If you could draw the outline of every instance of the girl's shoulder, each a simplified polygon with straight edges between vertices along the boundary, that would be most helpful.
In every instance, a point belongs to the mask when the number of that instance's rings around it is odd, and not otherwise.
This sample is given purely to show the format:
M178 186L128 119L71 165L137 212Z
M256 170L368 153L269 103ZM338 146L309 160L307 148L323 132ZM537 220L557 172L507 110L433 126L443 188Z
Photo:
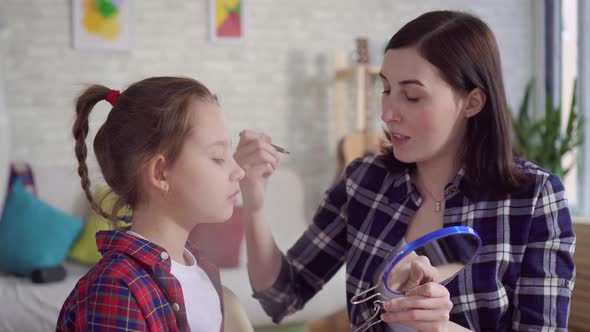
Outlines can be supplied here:
M89 288L93 286L108 284L112 286L119 286L132 288L133 281L139 278L145 279L149 274L136 260L129 256L118 252L108 252L103 255L103 258L82 277L79 282L79 285L84 284L85 288Z
M161 293L152 278L141 278L147 274L131 257L121 254L114 254L108 253L80 279L64 303L57 323L61 330L70 330L79 329L79 325L75 327L71 324L81 324L90 326L95 323L91 317L104 313L108 311L109 321L114 324L124 323L131 319L140 325L143 320L141 312L152 312L156 310L149 304L154 303L164 303L165 298ZM152 301L159 295L158 301Z

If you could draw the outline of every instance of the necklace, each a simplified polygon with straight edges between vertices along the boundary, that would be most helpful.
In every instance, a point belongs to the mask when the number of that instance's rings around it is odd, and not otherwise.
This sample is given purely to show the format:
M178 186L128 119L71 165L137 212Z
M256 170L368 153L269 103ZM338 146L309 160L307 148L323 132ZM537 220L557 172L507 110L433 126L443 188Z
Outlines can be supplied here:
M442 205L440 199L436 199L436 197L427 189L425 185L423 185L422 188L435 202L435 211L440 213Z

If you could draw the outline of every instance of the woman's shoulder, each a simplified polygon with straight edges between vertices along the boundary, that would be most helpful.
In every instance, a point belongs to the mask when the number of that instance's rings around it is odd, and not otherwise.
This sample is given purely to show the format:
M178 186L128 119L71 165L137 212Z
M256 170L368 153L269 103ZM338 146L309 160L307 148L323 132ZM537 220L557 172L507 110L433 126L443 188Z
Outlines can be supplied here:
M532 192L536 197L545 188L547 188L553 192L559 192L565 190L562 181L559 176L546 169L543 167L521 157L517 157L514 161L516 169L526 178L528 179L527 184L522 187L522 188L516 192Z
M350 196L377 197L383 196L390 197L395 197L397 192L401 196L401 192L405 193L409 187L410 178L409 171L403 170L397 173L392 171L388 164L388 161L384 155L375 155L373 156L367 156L355 159L347 166L341 180L335 184L334 188L340 188L340 192L346 191L346 195Z
M514 164L517 170L524 174L535 176L547 177L551 175L552 173L546 169L522 157L515 157L514 160Z
M392 176L394 177L398 176L402 176L406 173L406 169L402 169L397 172L392 172L392 171L389 165L390 161L386 155L381 154L379 155L373 155L356 158L346 166L345 175L350 178L356 178L369 176L373 178L384 178Z

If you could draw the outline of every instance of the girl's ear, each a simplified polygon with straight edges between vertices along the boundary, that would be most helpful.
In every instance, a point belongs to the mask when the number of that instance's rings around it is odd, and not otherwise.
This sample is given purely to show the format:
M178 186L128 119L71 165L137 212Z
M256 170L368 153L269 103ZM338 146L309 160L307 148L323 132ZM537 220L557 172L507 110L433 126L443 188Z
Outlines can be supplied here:
M145 176L146 180L146 184L149 188L165 193L169 191L169 185L167 175L167 165L166 158L161 154L157 154L148 160L146 167L146 172Z
M476 88L467 94L466 99L464 112L467 118L472 117L479 113L484 107L487 100L486 94L479 88Z

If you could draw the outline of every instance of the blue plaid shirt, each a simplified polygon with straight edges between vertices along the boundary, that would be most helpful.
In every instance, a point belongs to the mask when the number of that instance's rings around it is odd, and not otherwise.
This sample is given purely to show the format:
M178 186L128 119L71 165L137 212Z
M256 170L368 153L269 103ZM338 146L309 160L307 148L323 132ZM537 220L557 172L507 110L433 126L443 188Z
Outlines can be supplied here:
M517 159L517 166L532 179L531 183L501 200L485 200L463 180L465 170L461 170L445 188L444 226L467 226L476 230L482 239L482 248L472 265L466 268L447 284L454 306L451 312L451 321L475 331L567 331L570 301L575 275L573 256L575 240L563 185L558 177L527 161ZM371 314L371 305L350 305L350 297L373 286L373 279L390 253L405 235L410 221L423 200L413 184L410 171L394 174L387 170L382 156L358 159L349 165L342 179L328 191L309 228L283 258L282 270L272 288L253 294L276 323L286 315L302 308L346 262L348 311L353 327L359 327ZM385 323L372 326L371 331L386 331Z

